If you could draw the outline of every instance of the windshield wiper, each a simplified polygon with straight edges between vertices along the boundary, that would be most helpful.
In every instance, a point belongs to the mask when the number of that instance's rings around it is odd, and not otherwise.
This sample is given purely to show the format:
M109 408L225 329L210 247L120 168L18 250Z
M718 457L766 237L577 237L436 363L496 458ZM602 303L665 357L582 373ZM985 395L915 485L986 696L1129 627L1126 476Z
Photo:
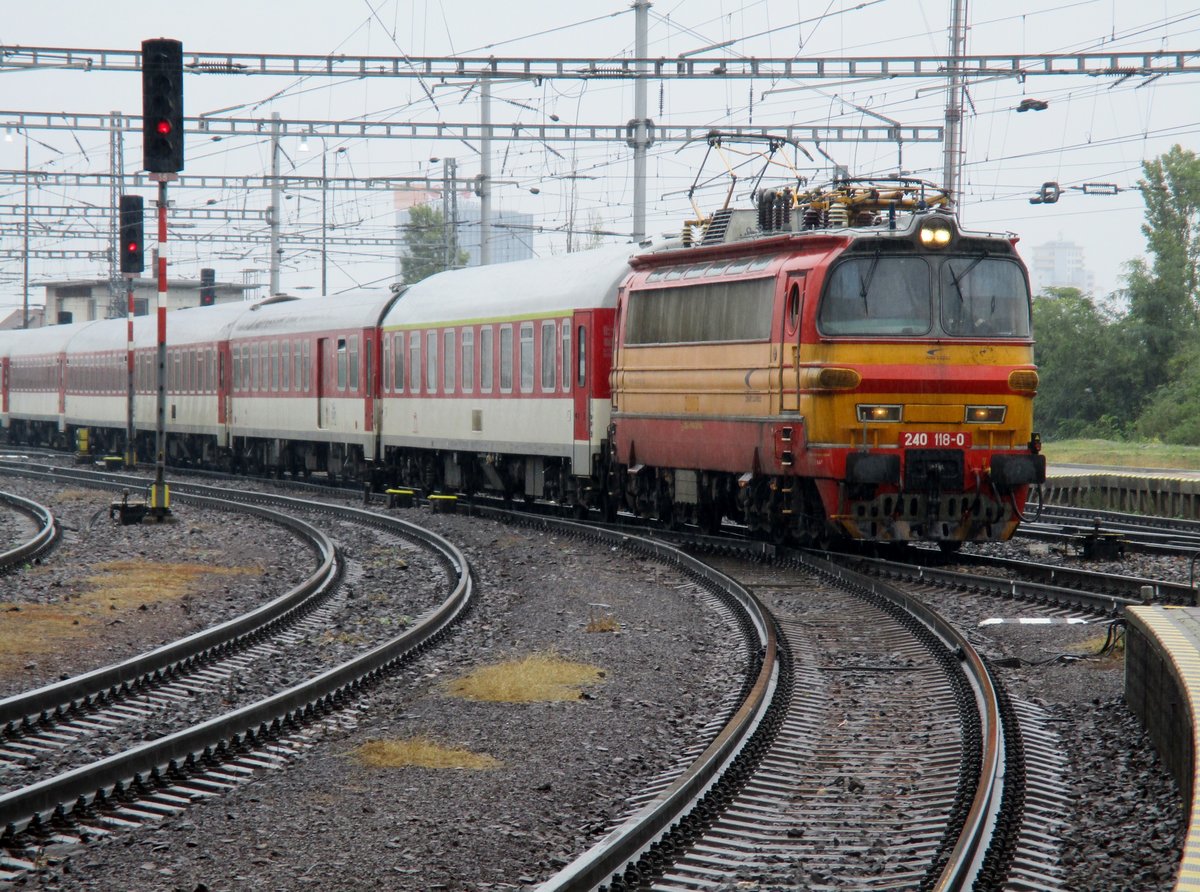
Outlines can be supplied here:
M880 249L877 248L874 254L871 265L868 270L865 279L860 276L860 296L863 302L864 310L864 314L869 314L869 309L867 295L881 255Z
M976 258L963 270L961 274L957 275L951 262L947 260L947 266L951 273L952 282L956 290L960 303L965 303L965 298L961 288L960 283L969 273L985 259L990 255L985 250L980 256Z

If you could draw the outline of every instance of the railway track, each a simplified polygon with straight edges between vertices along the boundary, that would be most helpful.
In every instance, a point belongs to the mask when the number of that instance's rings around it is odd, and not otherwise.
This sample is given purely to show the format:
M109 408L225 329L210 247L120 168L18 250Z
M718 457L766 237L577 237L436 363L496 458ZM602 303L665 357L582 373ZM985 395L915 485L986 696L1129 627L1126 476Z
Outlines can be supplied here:
M434 551L446 571L449 592L406 630L344 663L246 707L231 710L87 764L62 770L0 796L0 875L32 869L38 849L47 842L67 842L178 812L193 800L214 794L245 778L292 758L314 728L352 710L358 694L439 638L470 603L472 588L469 567L459 551L439 536L402 521L332 504L320 508L338 518L383 528ZM0 702L0 714L5 722L1 751L8 759L43 762L51 749L66 747L81 735L110 734L115 726L143 721L148 713L167 711L178 698L193 697L201 688L221 687L233 673L247 670L262 648L279 647L283 639L303 637L312 624L319 627L342 566L329 538L312 529L319 568L304 584L256 612L130 661ZM275 496L239 494L238 510L268 513L265 502L293 511L313 509L311 503ZM52 479L97 484L92 475L73 470L44 472ZM183 492L180 486L177 498L216 503L214 493ZM312 527L290 517L292 527Z
M59 528L51 511L44 506L12 493L0 492L0 503L4 510L8 510L32 521L34 528L33 534L27 538L0 552L0 573L40 557L52 549L59 535Z
M748 576L744 562L736 573L747 586L702 563L692 564L693 571L735 593L762 635L763 661L746 703L715 743L681 777L643 803L601 843L539 887L544 891L587 889L700 889L717 882L785 883L817 888L834 873L845 878L848 863L860 863L864 873L912 888L967 889L980 877L1004 876L1017 852L1055 889L1051 856L1043 851L1031 860L1023 843L1026 771L1019 720L963 637L912 598L818 558L807 557L790 567ZM912 721L906 741L894 725L901 716ZM797 592L816 588L821 598L796 598ZM902 838L903 858L890 859ZM898 695L897 678L909 698Z

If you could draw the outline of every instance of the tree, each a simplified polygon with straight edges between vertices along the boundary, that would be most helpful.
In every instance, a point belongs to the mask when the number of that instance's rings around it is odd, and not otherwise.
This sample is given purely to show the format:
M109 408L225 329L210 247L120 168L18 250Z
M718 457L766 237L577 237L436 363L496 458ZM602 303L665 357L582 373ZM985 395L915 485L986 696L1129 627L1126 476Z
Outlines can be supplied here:
M1050 288L1033 301L1034 330L1036 339L1035 356L1039 368L1040 384L1035 406L1036 425L1049 439L1082 436L1121 437L1132 428L1137 416L1141 389L1137 384L1138 368L1122 320L1109 315L1076 288Z
M402 274L405 283L412 284L441 271L465 266L469 258L468 251L458 248L453 227L446 227L443 213L430 205L416 205L409 209L409 221L404 227L405 250L402 259Z
M1166 382L1172 360L1197 325L1197 312L1200 305L1200 161L1195 154L1176 145L1164 155L1143 164L1144 179L1140 183L1146 210L1142 231L1146 238L1151 263L1136 259L1129 266L1129 331L1141 348L1147 393Z

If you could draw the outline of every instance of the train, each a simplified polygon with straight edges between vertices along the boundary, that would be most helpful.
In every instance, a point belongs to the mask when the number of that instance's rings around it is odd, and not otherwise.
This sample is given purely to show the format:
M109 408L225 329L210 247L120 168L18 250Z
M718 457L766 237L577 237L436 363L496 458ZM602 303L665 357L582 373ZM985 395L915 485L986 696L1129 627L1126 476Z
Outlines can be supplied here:
M871 542L930 542L952 551L964 542L1005 540L1014 534L1033 488L1045 481L1045 462L1032 417L1037 386L1028 273L1017 252L1015 234L964 230L939 189L920 180L896 177L879 180L840 179L815 189L760 190L751 208L724 207L678 234L548 258L445 271L410 285L376 292L191 308L169 312L165 375L167 464L364 484L552 502L576 514L626 512L715 532L727 521L770 541L818 544L838 538ZM127 420L127 322L119 318L0 333L0 424L8 444L71 446L83 430L92 452L124 452ZM134 445L141 460L154 459L158 368L155 319L141 316L133 324Z

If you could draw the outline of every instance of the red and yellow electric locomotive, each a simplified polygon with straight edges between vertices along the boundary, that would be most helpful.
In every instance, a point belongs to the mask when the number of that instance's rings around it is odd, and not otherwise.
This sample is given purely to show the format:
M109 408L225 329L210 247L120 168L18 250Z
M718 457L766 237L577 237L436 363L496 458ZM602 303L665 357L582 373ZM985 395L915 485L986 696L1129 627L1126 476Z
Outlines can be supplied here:
M873 541L929 540L951 550L965 541L1008 539L1016 529L1030 486L1044 481L1045 465L1031 419L1038 378L1033 359L1029 286L1012 235L964 231L946 210L944 194L919 180L841 181L813 193L761 195L758 209L718 211L695 246L637 256L619 295L610 436L615 464L607 482L611 505L715 528L723 516L742 521L760 536L811 543L838 536Z

